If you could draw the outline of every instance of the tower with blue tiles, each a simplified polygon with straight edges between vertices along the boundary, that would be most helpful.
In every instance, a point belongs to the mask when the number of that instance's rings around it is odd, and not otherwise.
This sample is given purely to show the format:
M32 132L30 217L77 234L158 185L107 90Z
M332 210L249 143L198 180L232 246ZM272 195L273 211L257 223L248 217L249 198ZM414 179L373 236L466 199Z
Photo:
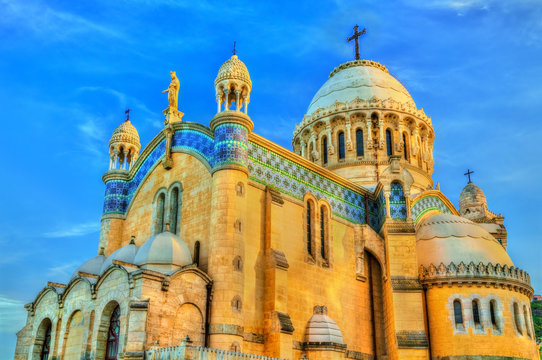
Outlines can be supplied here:
M247 214L248 156L248 147L249 137L254 125L247 113L252 85L248 71L244 63L235 54L220 67L215 83L217 112L210 122L210 128L214 136L212 175L212 193L209 249L208 272L213 279L213 301L211 312L209 337L211 346L219 348L229 348L239 351L243 349L243 312L245 244L248 224Z

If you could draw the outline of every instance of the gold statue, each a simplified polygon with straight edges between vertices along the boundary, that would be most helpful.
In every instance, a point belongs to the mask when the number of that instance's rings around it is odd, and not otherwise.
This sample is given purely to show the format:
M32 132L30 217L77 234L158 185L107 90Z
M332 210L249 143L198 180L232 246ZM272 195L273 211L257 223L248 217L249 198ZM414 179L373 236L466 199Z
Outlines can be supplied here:
M168 93L169 108L176 110L178 110L178 97L180 85L180 83L174 71L170 71L171 79L172 79L168 88L161 93L169 92Z

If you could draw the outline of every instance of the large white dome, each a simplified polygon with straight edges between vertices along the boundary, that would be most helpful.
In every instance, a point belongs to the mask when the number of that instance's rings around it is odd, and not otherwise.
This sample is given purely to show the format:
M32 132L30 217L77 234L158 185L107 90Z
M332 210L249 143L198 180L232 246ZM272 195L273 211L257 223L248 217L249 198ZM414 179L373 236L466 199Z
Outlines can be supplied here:
M313 98L307 111L307 115L310 115L319 108L325 108L333 104L337 101L343 103L350 102L357 98L368 101L374 98L382 100L392 99L400 103L410 103L415 106L415 103L407 90L399 81L390 74L385 66L373 61L363 60L356 60L341 65L334 70L330 75L330 77Z

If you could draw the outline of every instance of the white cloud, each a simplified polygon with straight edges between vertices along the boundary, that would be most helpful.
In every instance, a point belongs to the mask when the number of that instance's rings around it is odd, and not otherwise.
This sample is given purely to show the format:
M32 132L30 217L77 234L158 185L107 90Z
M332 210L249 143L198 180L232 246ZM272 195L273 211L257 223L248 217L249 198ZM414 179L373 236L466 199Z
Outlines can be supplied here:
M14 333L20 330L24 325L27 312L22 301L10 298L6 295L0 294L0 333Z
M54 238L75 237L82 236L94 233L100 231L100 224L97 222L88 222L90 223L85 223L73 225L53 231L47 232L43 234L44 237L49 238Z
M62 279L59 281L62 281L70 278L71 275L80 264L81 266L81 261L74 261L64 264L50 267L47 271L47 276L48 276L55 279Z

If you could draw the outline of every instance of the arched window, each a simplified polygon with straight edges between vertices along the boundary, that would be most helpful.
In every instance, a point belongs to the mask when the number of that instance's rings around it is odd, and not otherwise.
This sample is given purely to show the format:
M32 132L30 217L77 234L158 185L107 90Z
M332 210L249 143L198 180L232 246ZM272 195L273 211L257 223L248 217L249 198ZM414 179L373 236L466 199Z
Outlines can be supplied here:
M156 200L155 207L155 225L154 234L163 232L165 229L164 225L165 225L164 219L165 207L165 195L164 193L160 193L157 198Z
M328 259L327 252L328 254L327 245L328 230L327 227L327 211L325 207L326 206L321 206L320 209L320 227L321 249L321 255L322 259L327 260L329 260Z
M490 314L492 326L497 329L498 329L497 319L496 314L496 304L495 300L491 300L490 303Z
M47 360L49 359L51 340L51 323L49 322L46 329L44 337L43 342L42 348L40 356L40 360Z
M479 305L477 300L473 300L472 303L473 320L476 327L481 325L480 318Z
M403 155L406 161L407 159L408 161L408 146L406 133L403 133Z
M456 326L463 325L463 319L462 308L460 300L454 300L453 304L454 310L454 317Z
M328 141L326 136L324 136L322 140L322 147L323 159L323 163L326 164L328 163Z
M117 356L119 344L120 332L120 307L117 305L113 311L110 318L108 334L107 333L106 356L106 360L117 360Z
M170 220L169 218L170 226L170 233L178 234L179 230L180 210L179 191L179 187L175 186L171 191L170 196Z
M392 142L392 138L391 131L388 129L387 128L385 135L386 133L386 139L387 155L389 156L393 155Z
M306 235L307 247L307 251L309 255L313 255L313 250L312 246L313 236L312 226L313 226L312 222L313 214L314 210L312 205L312 201L308 200L310 201L307 201L306 214Z
M526 332L530 339L531 336L530 325L529 319L529 315L527 309L527 308L524 304L523 309L524 317Z
M521 320L519 312L519 307L517 303L514 303L513 307L514 311L514 316L515 324L517 331L521 334L523 334L521 326Z
M340 159L344 159L345 157L345 139L344 132L339 132L338 134L339 158Z
M361 129L357 129L356 132L356 156L361 157L359 156L364 156L364 151L363 136L363 132Z

